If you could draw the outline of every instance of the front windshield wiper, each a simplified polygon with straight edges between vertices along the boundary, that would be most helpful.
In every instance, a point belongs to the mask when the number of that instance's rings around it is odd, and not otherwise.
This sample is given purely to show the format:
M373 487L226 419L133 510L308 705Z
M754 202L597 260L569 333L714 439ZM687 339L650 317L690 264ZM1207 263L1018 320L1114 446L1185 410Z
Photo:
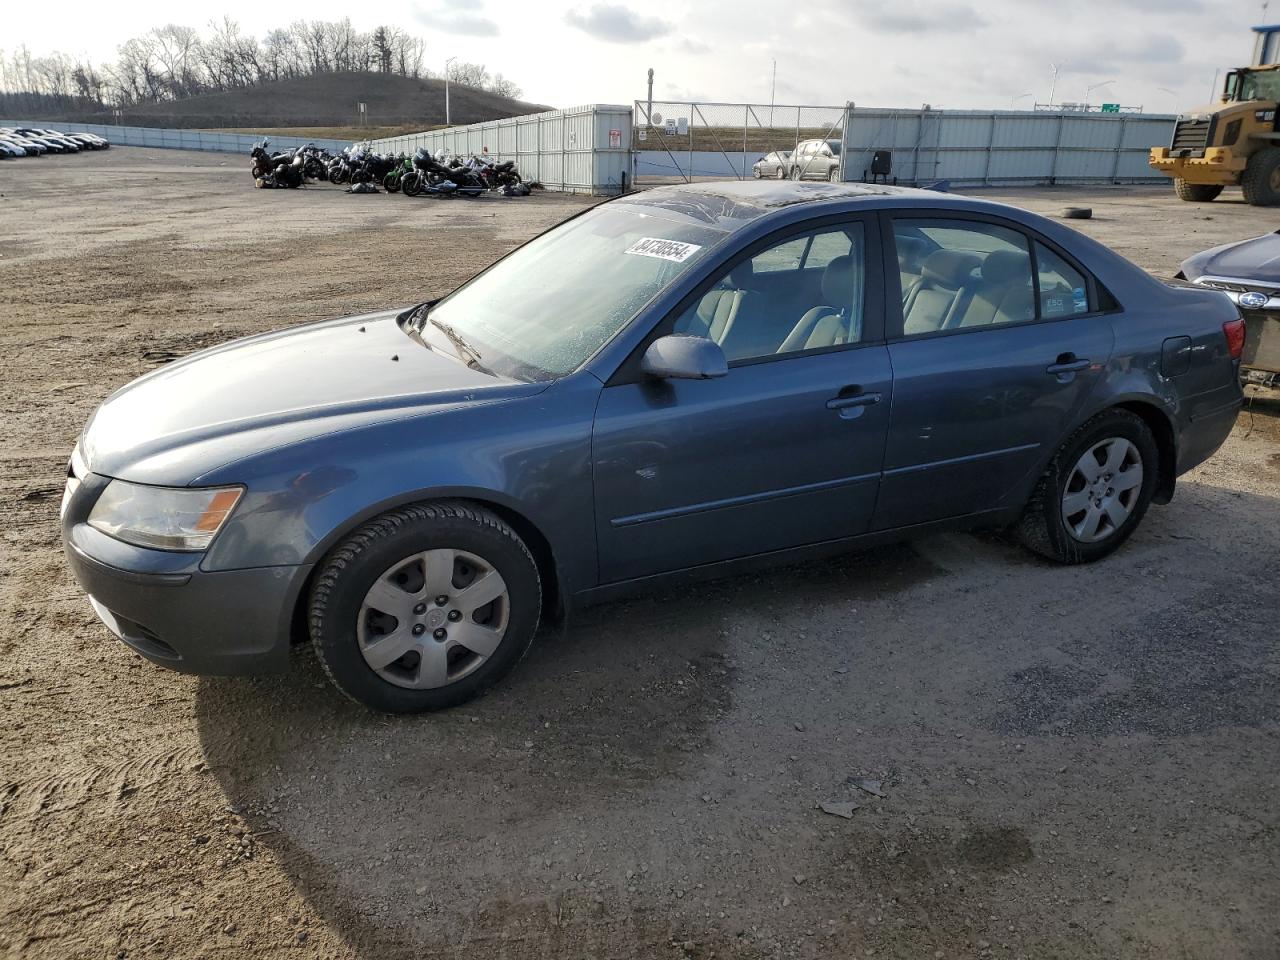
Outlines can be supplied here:
M438 329L447 337L467 366L486 372L491 372L481 364L481 353L450 325L434 318L427 316L425 320Z

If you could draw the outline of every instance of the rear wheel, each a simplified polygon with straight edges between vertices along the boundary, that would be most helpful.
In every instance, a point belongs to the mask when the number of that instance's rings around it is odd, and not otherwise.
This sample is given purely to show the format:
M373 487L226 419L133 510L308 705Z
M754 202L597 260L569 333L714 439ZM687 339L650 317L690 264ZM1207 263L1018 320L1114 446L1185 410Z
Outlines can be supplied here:
M328 556L312 589L309 610L310 631L318 659L336 686L352 699L374 709L406 713L446 708L471 699L501 679L528 651L541 614L541 587L536 564L524 543L507 524L491 512L464 502L443 501L418 504L387 513L364 525Z
M1223 185L1191 183L1181 178L1175 178L1174 183L1175 193L1181 200L1195 202L1208 202L1217 198L1222 193Z
M828 182L839 182L839 171L838 167L832 167L828 174Z
M1064 564L1089 562L1103 558L1119 547L1136 529L1148 507L1157 482L1159 458L1157 443L1143 419L1125 410L1115 409L1102 413L1079 428L1061 447L1040 479L1017 526L1021 541L1031 550Z
M1244 198L1250 205L1261 206L1272 206L1280 204L1280 147L1267 147L1256 152L1249 158L1241 181L1241 185Z
M382 184L383 188L389 192L397 192L400 187L400 178L399 174L393 172L387 174L383 177Z

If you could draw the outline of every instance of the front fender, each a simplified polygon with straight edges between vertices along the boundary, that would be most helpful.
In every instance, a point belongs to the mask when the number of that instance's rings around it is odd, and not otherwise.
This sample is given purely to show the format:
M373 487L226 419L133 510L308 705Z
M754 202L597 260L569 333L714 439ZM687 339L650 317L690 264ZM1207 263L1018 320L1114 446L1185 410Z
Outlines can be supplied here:
M245 459L200 478L203 485L244 484L245 495L204 558L202 569L222 570L315 563L344 536L367 519L408 503L441 498L466 498L492 503L524 519L545 536L567 585L576 590L595 584L596 560L590 465L591 424L601 383L586 373L563 380L535 396L374 424L297 443Z

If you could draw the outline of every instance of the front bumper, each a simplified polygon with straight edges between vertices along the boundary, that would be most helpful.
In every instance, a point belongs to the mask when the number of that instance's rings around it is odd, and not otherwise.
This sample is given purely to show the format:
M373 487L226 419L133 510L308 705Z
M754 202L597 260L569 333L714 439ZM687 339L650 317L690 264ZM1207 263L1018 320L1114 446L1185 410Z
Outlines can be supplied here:
M1175 155L1167 146L1151 149L1149 157L1149 166L1173 178L1186 180L1194 183L1232 185L1237 184L1246 164L1246 158L1235 156L1229 148L1213 147L1205 149L1203 157Z
M69 494L62 517L62 534L68 565L104 624L129 647L153 662L181 672L216 675L238 675L279 672L287 668L295 605L311 566L279 566L223 571L203 571L199 565L203 554L148 550L118 541L87 525L88 513L106 481L90 474Z

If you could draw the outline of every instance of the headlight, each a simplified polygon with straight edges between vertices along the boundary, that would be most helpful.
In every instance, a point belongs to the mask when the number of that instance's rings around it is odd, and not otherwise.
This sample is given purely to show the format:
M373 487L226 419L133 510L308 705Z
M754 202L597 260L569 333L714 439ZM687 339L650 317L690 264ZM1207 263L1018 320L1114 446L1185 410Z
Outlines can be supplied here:
M237 503L242 493L241 487L209 488L169 488L141 485L112 479L94 506L88 520L89 525L110 536L140 546L166 550L197 551L206 549Z

